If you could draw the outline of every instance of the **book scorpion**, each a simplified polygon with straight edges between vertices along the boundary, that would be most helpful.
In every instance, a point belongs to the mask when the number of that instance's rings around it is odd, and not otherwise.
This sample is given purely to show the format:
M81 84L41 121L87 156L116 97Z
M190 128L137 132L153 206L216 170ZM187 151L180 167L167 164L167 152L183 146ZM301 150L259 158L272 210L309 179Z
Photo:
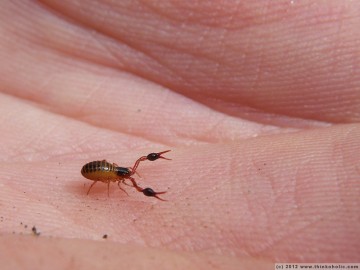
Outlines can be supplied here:
M108 189L108 197L109 195L109 188L111 182L117 182L120 189L128 195L128 193L119 185L123 184L134 187L138 192L142 192L145 196L154 197L160 200L166 201L158 196L158 195L166 193L166 191L159 192L155 192L152 188L142 188L137 184L135 180L132 176L135 174L140 162L148 160L153 161L159 159L172 160L167 158L162 155L172 150L168 150L157 153L151 153L146 156L143 156L137 159L133 167L120 167L115 163L110 163L105 160L99 161L93 161L88 163L83 166L81 170L81 174L86 178L90 180L94 181L91 185L87 192L87 196L92 188L97 182L107 183ZM132 185L125 182L128 178L131 181Z

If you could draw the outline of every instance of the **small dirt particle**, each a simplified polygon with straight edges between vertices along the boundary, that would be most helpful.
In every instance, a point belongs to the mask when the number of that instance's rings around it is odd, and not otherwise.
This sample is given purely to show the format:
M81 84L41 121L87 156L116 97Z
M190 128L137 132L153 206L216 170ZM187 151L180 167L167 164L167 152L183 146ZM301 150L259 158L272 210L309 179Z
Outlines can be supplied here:
M40 232L38 232L36 227L34 226L33 225L32 230L33 234L37 236L41 235L40 234Z

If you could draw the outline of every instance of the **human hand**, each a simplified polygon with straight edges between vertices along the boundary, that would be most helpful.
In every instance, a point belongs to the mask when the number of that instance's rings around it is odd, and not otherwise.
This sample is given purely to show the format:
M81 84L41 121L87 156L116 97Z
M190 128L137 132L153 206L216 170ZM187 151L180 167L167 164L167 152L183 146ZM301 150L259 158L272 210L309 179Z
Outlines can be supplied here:
M359 133L359 24L358 3L334 1L318 2L312 1L271 3L262 1L218 4L192 1L154 2L94 1L90 2L38 1L1 2L1 120L2 124L0 198L2 246L0 256L19 267L30 264L36 267L54 265L78 269L88 267L101 268L122 266L127 269L145 265L159 269L180 269L217 268L228 269L273 267L273 262L354 262L359 260ZM131 166L140 155L172 149L168 156L173 161L144 162L139 168L139 185L168 192L162 196L168 202L161 202L126 187L129 197L113 184L108 198L106 184L97 184L87 197L86 192L91 182L80 175L81 166L89 161L105 159L123 166ZM28 237L34 224L40 233L39 237Z

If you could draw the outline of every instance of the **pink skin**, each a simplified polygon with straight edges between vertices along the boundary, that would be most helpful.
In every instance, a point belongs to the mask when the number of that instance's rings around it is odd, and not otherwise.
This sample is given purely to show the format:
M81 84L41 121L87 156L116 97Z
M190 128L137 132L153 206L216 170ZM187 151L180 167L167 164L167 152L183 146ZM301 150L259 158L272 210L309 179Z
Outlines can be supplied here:
M0 2L0 78L1 166L0 190L0 260L4 269L49 269L54 265L69 269L130 267L139 268L149 264L155 269L250 269L273 269L273 262L354 262L360 260L360 163L360 71L360 1L196 1L102 1L18 0ZM167 156L172 162L145 162L134 167L143 177L136 179L140 186L166 191L166 204L127 187L128 196L113 185L108 199L105 185L95 185L88 197L86 192L91 183L78 173L87 161L106 159L128 167L140 154L171 148ZM35 225L40 235L36 237L30 229Z

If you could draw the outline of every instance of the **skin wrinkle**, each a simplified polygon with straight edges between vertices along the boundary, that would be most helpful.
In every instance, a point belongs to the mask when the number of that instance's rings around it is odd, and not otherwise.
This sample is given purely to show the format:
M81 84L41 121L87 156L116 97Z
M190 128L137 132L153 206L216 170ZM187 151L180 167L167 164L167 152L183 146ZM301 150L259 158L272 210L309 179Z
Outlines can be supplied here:
M283 243L284 242L289 242L289 239L292 239L297 237L296 233L298 233L304 231L316 223L316 221L312 221L314 222L310 222L307 224L305 224L299 228L295 229L290 232L286 233L284 233L280 236L276 237L276 239L273 238L273 240L270 245L269 245L265 247L261 248L252 254L250 254L254 257L261 255L265 253L270 253L272 249L276 248L276 246ZM276 261L283 261L282 256L278 256L280 257L276 258Z
M261 247L255 251L250 254L251 256L255 257L265 253L270 250L276 248L276 245L285 241L289 241L289 239L297 238L295 237L300 234L298 233L300 232L304 232L308 228L313 226L318 223L318 222L323 220L324 216L324 215L319 216L321 217L316 216L310 220L305 222L303 221L301 222L305 224L301 224L298 227L298 221L294 220L288 222L288 227L287 225L288 230L284 231L280 230L280 234L278 233L274 235L270 232L268 233L272 235L271 240L271 242L266 246Z
M164 64L165 63L161 63L161 66L163 67L167 66L165 67L169 68L169 66ZM158 61L159 63L159 59L155 59L153 54L151 57L152 59ZM189 54L190 53L190 55L195 56L188 51L187 54ZM107 35L107 33L103 32L102 33ZM174 71L175 70L171 70L172 74ZM200 55L196 55L198 59L199 56ZM124 42L124 40L121 40L121 42ZM169 48L168 46L165 48ZM154 82L156 81L151 80ZM155 82L159 83L158 81ZM164 44L161 45L164 46ZM136 50L139 51L139 49ZM145 51L143 50L142 50L143 52ZM141 74L136 74L138 75L139 75ZM149 79L148 77L147 80ZM135 74L137 73L133 73Z
M98 32L95 33L91 31L89 31L89 36L93 42L94 41L97 44L104 49L105 53L106 51L110 57L110 58L114 59L116 63L115 67L109 66L106 67L115 68L115 70L116 70L120 69L121 71L126 72L126 68L125 65L123 65L121 60L120 57L115 54L110 48L110 46L107 46L106 42L103 42L103 38L99 39L95 36L98 35L102 36L102 33ZM114 40L110 37L103 35L103 37L107 38L107 41L114 41L116 42L118 40ZM120 43L123 45L127 46L127 48L132 49L132 48L128 46L124 43ZM105 64L100 64L103 65Z
M91 101L97 98L97 91L99 91L104 84L105 80L106 81L104 77L103 81L99 82L97 82L97 86L93 88L91 88L89 92L85 95L87 96L81 98L82 103L79 107L78 111L75 114L78 116L75 118L81 120L79 119L90 116L88 111L86 111L87 106L91 104L90 100ZM93 124L88 121L84 121L87 123L91 124ZM96 113L95 109L93 113L96 114ZM63 114L60 115L64 115L64 112Z
M73 27L75 21L78 23L74 26L84 30L90 30L87 32L87 36L92 38L92 40L96 40L97 44L101 45L101 47L105 49L105 51L109 53L113 59L117 60L115 65L111 65L109 61L107 64L98 62L101 66L104 66L119 71L119 68L121 68L120 71L129 73L138 76L143 77L138 74L133 70L126 68L122 61L117 61L121 59L107 46L105 46L105 42L101 42L103 37L111 41L115 41L125 46L129 49L133 50L136 54L140 53L150 59L155 60L157 59L150 57L150 55L145 54L145 51L140 51L124 41L109 35L108 33L100 31L98 28L96 31L96 35L100 35L101 39L96 39L94 36L94 31L93 26L89 26L79 21L74 18L67 16L66 17L64 13L61 13L64 17L70 19L69 21ZM45 48L41 42L37 42L36 43L37 39L33 39L33 44L37 44L43 48L48 50L52 48L55 51L60 53L65 56L72 56L68 59L76 59L83 60L85 63L90 61L87 59L82 55L77 55L77 57L69 53L74 53L67 50L61 50L62 47L53 47L46 46ZM58 14L58 12L50 7L45 5L48 9L48 10L53 12L54 14ZM92 60L91 63L95 63ZM142 78L146 79L145 77ZM121 66L118 65L121 64Z
M297 231L300 231L306 227L309 226L315 222L322 219L324 215L322 215L319 219L318 217L316 221L311 221L310 223L305 226L305 225L300 228L297 229ZM261 254L262 249L258 252L260 253L254 253L257 254ZM295 226L289 226L289 228L293 228ZM284 237L284 235L280 238L280 239ZM272 188L274 191L273 185ZM264 208L263 211L265 210ZM331 213L333 212L328 212ZM270 244L269 246L271 246ZM265 248L264 250L266 250ZM297 180L297 177L296 178Z
M56 116L57 115L70 119L75 119L73 120L78 121L94 127L99 128L102 130L108 131L112 131L113 132L114 130L108 128L103 126L98 126L88 122L85 122L80 119L79 119L69 116L57 113L58 112L49 111L43 108L44 107L38 107L37 105L36 109L37 109L44 112L49 113ZM25 100L27 99L20 98L22 97L14 96L10 95L11 97L23 102L27 101ZM130 136L134 137L138 137L136 134L132 133L127 133L123 131L121 131L122 134L130 135ZM33 141L28 143L28 145L32 144L32 143L35 139L35 137ZM21 147L18 149L26 149L26 147ZM8 96L8 94L1 93L1 95L5 95ZM155 143L154 139L150 142ZM168 145L164 147L172 147ZM120 131L116 130L116 132L120 132ZM98 132L100 131L95 131Z
M39 46L40 50L45 50L51 52L56 52L62 56L66 56L70 59L83 60L87 60L82 57L81 58L77 58L77 56L67 50L60 50L63 48L52 46L56 43L52 42L43 42L47 40L41 40L40 37L45 37L43 36L41 31L19 31L18 30L17 35L21 34L23 38L22 41L24 42L28 42L29 44L29 48L33 47L35 45ZM52 15L58 18L59 13L57 12L53 12ZM71 26L74 26L73 22L71 22ZM39 27L39 22L35 25ZM46 44L46 46L43 45ZM46 10L49 11L51 10ZM63 19L65 18L60 18Z
M146 52L142 47L141 51L139 46L138 49L133 43L125 42L125 39L122 39L118 36L113 36L108 32L103 31L104 28L96 28L95 25L87 25L83 22L62 12L61 14L66 18L70 18L72 22L77 22L77 24L80 28L84 28L86 30L91 30L90 33L95 29L97 34L102 34L100 35L108 39L113 40L127 46L130 49L134 51L138 54L140 53L147 58L152 60L159 64L162 67L166 67L167 70L171 72L172 76L176 75L173 70L171 70L169 66L164 65L159 58L156 58L148 52ZM149 80L149 78L147 78L140 73L135 71L135 70L130 68L126 68L125 65L122 65L121 71L128 72L133 75L140 77L144 79ZM105 43L101 44L100 39L96 41L115 59L118 60L120 59L115 53L111 51L110 47L105 47ZM117 62L115 66L107 66L107 67L119 69L118 63L122 62L116 61ZM44 5L50 9L48 10L55 10L44 2L46 1L40 1ZM89 35L93 37L93 34ZM156 81L151 81L154 82ZM158 83L160 82L155 82Z
M217 256L203 260L199 260L199 255L206 258L204 253L196 254L192 253L182 253L178 254L172 253L167 253L166 256L172 258L173 264L162 267L158 263L162 261L162 257L159 257L161 250L155 249L145 249L134 246L128 252L123 246L117 247L113 244L108 242L101 243L101 249L96 253L94 241L88 241L84 244L89 247L89 252L83 251L77 256L73 256L74 250L79 249L82 240L74 240L69 250L69 240L40 238L36 239L38 243L39 253L42 254L46 248L50 244L52 251L51 258L61 257L63 261L59 264L60 268L64 262L67 266L69 258L72 263L75 267L74 269L88 269L90 265L94 269L112 268L110 266L121 265L129 269L138 268L143 266L140 261L134 258L144 257L144 254L148 254L145 261L147 265L156 266L156 269L177 269L209 269L209 265L214 265L214 269L237 269L236 264L233 257L229 257L219 261ZM10 245L10 249L15 248L23 250L32 260L31 265L34 265L35 255L31 248L31 242L35 242L33 238L29 237L25 237L25 241L23 241L17 247ZM27 265L23 255L16 260L17 268L23 268L20 266ZM9 244L8 236L2 237L6 244ZM258 264L257 269L267 269L268 265L262 267ZM194 265L188 263L194 261L196 264L195 268L188 268ZM55 256L57 252L61 256ZM98 261L99 257L104 261ZM245 268L250 267L245 264ZM46 261L46 258L40 257ZM200 268L196 267L201 264ZM8 251L4 254L8 255ZM48 265L47 261L44 265ZM56 246L51 244L56 243Z
M223 29L230 30L247 28L273 22L273 20L265 19L257 13L252 13L256 8L251 9L246 7L246 5L241 5L241 2L231 2L231 8L225 5L219 8L215 12L210 8L204 10L204 6L208 4L200 1L192 1L190 6L181 6L182 2L180 1L173 1L173 8L180 11L179 12L168 14L172 9L168 7L161 9L167 12L161 12L159 8L152 8L157 14L161 14L163 18L167 19L176 23L190 23L193 25L200 27L207 27L211 26L214 30ZM284 13L278 12L267 12L270 14L275 14L280 13L282 18ZM200 20L202 13L207 20L205 21ZM271 7L277 6L273 2L269 1ZM235 16L237 13L242 16L235 20ZM209 1L210 6L216 6ZM183 8L186 12L180 12ZM181 16L176 17L177 14L181 14ZM260 20L256 21L256 18L261 18ZM233 23L240 22L240 25ZM271 16L266 15L266 19ZM224 13L229 11L230 15L226 13ZM150 2L146 4L149 6ZM190 8L195 10L193 12ZM192 18L196 16L196 19Z

